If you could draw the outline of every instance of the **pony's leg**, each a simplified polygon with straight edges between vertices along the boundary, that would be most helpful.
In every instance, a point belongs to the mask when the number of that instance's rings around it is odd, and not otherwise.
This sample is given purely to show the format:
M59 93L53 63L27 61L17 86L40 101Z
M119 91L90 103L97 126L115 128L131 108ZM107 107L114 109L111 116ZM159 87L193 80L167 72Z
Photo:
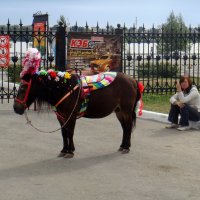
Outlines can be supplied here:
M116 112L116 115L121 124L123 131L123 133L122 142L120 146L119 151L122 151L122 153L128 153L130 151L131 141L131 136L133 125L132 113L128 113Z
M62 128L63 145L63 148L58 156L61 157L70 158L74 156L74 153L75 149L73 140L74 130L76 122L76 119L70 119L66 126ZM65 122L63 122L59 120L59 121L62 127Z

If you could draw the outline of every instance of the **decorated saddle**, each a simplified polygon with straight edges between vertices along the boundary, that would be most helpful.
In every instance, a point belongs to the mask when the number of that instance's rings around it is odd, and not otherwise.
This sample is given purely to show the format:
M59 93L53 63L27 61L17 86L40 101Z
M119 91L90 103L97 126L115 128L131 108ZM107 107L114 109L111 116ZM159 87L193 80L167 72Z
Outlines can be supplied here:
M117 74L116 72L104 72L106 73L102 73L90 76L81 76L82 92L82 96L81 96L83 100L81 108L79 114L78 118L79 117L83 116L87 108L89 99L88 98L91 92L108 86L114 81Z

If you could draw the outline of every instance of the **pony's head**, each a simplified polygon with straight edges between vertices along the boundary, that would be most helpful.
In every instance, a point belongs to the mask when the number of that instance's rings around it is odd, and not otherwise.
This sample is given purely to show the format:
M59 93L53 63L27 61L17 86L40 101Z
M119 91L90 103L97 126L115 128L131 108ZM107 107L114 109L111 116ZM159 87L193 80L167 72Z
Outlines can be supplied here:
M72 85L76 84L77 79L67 72L58 72L51 69L47 71L43 70L38 71L39 63L40 59L40 55L36 48L28 51L25 58L23 62L24 67L21 73L21 81L16 98L15 98L13 107L15 112L19 114L23 114L26 108L28 107L36 100L37 105L40 107L43 103L47 103L53 105L55 105L58 100L62 97L64 93L71 90Z
M33 75L38 71L41 59L41 55L39 51L35 48L30 48L26 53L24 58L22 62L23 68L21 74L20 72L21 83L19 87L17 97L16 97L14 102L14 106L13 106L16 113L21 114L23 114L26 108L29 107L34 100L35 93L34 91L33 82L37 80L34 79L35 76Z

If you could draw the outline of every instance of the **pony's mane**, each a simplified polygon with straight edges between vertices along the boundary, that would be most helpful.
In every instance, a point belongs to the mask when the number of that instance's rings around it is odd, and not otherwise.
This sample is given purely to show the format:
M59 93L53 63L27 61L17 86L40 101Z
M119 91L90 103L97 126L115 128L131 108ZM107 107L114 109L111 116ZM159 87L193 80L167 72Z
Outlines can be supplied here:
M41 110L44 106L46 107L50 107L48 103L46 102L55 101L55 98L61 98L66 91L70 91L74 85L75 83L76 85L77 81L76 77L71 75L69 72L65 71L66 72L56 71L52 69L47 70L49 71L43 70L41 70L35 73L35 75L38 79L42 80L43 84L44 90L48 90L49 96L46 96L44 91L42 90L38 91L38 96L40 97L36 99L37 108Z

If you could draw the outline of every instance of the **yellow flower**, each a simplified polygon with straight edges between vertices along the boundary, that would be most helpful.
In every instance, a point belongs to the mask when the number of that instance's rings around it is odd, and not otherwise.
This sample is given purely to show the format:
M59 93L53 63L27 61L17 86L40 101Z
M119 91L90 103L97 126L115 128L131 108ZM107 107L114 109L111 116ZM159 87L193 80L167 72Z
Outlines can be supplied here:
M66 72L64 76L65 79L70 79L71 78L71 74L67 72Z

